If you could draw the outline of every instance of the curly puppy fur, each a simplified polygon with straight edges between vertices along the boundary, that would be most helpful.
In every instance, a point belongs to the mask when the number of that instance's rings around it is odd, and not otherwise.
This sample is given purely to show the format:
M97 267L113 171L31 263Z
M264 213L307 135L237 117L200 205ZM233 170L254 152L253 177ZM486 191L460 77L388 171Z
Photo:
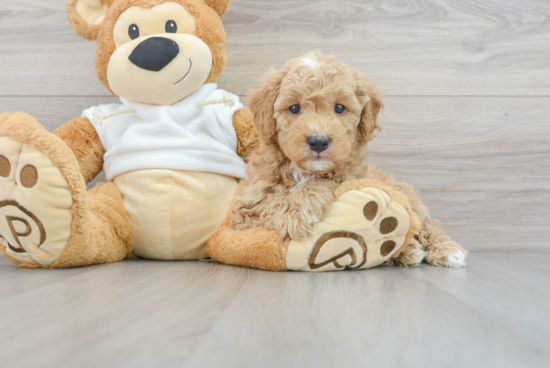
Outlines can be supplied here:
M377 117L383 106L380 92L370 79L363 76L356 70L330 56L316 51L305 56L289 61L281 71L273 71L268 75L263 89L251 91L249 100L251 109L255 116L254 124L260 140L260 148L251 158L248 168L249 177L241 185L231 218L231 226L238 231L260 226L277 231L282 238L302 239L306 237L316 222L323 218L333 200L333 190L337 185L350 180L369 178L381 181L403 193L409 200L413 209L419 216L422 223L420 232L390 264L401 266L416 266L426 259L431 266L464 266L466 251L443 232L441 225L431 220L428 209L423 204L411 185L399 182L381 172L373 165L366 165L368 143L380 129L377 123ZM328 137L330 144L326 150L319 152L313 150L307 142L310 137ZM345 112L341 115L334 110L337 104L346 106ZM290 113L289 107L300 104L300 114Z

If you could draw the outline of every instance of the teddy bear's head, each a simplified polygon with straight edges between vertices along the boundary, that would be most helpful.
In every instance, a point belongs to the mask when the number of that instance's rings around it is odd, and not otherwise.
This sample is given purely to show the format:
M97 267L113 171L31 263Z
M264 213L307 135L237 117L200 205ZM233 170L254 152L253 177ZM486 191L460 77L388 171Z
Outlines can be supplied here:
M133 101L159 105L171 105L194 93L205 83L215 82L222 73L226 65L225 48L225 32L220 18L229 8L231 0L67 0L67 10L70 22L77 35L93 40L97 40L96 59L96 72L101 82L114 94Z

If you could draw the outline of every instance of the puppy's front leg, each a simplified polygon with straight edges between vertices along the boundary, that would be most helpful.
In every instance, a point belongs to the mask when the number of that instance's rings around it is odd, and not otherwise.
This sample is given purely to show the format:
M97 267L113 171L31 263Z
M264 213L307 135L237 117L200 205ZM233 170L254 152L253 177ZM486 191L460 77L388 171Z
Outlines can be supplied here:
M297 240L302 240L306 238L312 230L314 225L322 219L329 208L333 200L332 187L332 183L318 182L308 182L302 186L271 200L271 208L262 214L261 222L266 227L278 231L281 237Z
M262 215L271 205L274 199L271 191L273 184L263 180L261 180L257 177L251 177L250 182L241 183L242 189L240 193L235 199L234 207L231 215L230 222L231 227L235 230L244 230L260 226L262 225L261 221Z

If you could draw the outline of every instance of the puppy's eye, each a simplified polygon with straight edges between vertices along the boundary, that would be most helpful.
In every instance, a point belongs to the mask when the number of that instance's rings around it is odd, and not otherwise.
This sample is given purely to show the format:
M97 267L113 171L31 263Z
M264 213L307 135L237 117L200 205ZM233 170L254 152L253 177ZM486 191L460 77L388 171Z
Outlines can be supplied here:
M176 33L177 31L177 25L175 21L171 20L168 20L165 26L165 31L168 33Z
M132 24L131 26L130 24L128 31L129 37L133 40L139 37L140 33L138 26L136 24Z
M345 105L337 104L334 109L335 113L341 115L345 113L346 109Z
M289 112L293 115L297 115L301 113L301 109L300 105L294 105L289 108Z

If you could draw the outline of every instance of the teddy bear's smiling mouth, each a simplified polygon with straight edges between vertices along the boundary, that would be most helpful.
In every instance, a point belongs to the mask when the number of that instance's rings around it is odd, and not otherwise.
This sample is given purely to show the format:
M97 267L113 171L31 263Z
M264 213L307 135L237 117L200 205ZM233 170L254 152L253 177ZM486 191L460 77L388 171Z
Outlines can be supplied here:
M179 80L172 85L175 85L179 83L186 78L189 74L192 68L192 61L193 60L189 59L190 65L188 70L186 74Z

